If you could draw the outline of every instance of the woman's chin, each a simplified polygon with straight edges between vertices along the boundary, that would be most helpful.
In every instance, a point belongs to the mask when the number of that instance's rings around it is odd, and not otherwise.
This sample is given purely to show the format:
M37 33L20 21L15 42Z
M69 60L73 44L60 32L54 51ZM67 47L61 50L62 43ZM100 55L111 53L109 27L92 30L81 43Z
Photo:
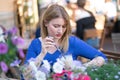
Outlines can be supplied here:
M59 40L60 39L62 38L60 37L55 37L55 39Z

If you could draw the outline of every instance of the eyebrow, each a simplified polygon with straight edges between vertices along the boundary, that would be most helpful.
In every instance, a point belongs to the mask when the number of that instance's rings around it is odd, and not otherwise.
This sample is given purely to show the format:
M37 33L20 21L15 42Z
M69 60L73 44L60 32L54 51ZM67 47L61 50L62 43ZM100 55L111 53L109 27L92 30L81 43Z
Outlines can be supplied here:
M65 26L66 25L54 24L53 25L61 26Z

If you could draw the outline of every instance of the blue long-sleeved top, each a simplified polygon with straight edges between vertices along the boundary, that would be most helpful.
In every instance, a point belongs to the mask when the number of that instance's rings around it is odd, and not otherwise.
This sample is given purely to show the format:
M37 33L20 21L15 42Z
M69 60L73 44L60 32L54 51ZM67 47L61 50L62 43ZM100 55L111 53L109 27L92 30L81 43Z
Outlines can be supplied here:
M94 58L98 56L102 56L104 59L107 59L105 55L103 53L87 44L85 42L74 36L70 36L69 39L69 47L67 52L63 54L66 54L64 55L72 54L73 59L76 60L78 56L81 56L92 60ZM37 38L35 39L31 42L31 43L29 47L26 55L26 59L25 62L31 58L36 58L34 57L38 56L38 54L40 54L42 46L41 48L41 41ZM58 50L56 50L55 53L51 54L47 53L45 57L44 56L44 60L47 60L52 64L57 61L56 60L56 59L61 56L61 52Z

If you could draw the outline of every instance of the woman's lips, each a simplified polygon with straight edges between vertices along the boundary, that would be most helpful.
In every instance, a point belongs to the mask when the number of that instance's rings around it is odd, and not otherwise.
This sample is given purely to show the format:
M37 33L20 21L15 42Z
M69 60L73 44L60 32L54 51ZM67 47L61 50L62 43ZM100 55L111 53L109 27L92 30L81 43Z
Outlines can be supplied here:
M63 35L60 34L56 34L57 37L61 37Z

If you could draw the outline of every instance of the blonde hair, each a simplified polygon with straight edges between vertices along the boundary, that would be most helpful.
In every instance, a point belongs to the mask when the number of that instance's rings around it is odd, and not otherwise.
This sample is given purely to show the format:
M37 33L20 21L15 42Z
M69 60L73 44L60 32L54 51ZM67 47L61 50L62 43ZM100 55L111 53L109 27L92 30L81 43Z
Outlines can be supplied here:
M41 19L41 37L44 38L48 36L47 28L45 26L45 22L48 22L52 20L53 19L61 17L64 19L66 24L65 23L66 29L66 30L62 37L59 41L60 45L60 48L64 50L62 51L67 51L69 44L68 46L69 41L68 43L70 32L71 34L70 21L69 16L64 8L64 7L61 6L57 4L53 4L49 6L44 12Z

